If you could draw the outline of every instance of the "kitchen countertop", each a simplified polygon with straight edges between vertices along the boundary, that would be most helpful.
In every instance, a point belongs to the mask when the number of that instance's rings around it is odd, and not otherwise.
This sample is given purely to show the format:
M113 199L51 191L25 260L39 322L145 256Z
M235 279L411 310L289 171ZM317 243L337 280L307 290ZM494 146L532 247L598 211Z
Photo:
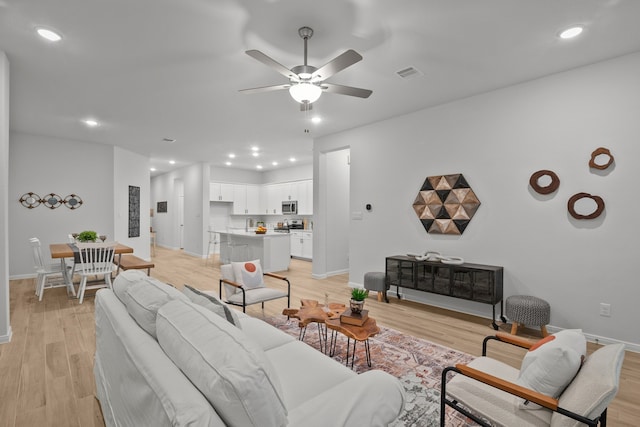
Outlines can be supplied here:
M287 233L275 232L271 230L267 231L267 233L263 234L257 234L253 231L235 230L229 231L213 231L221 234L251 237L263 238L264 237L287 237L290 235Z

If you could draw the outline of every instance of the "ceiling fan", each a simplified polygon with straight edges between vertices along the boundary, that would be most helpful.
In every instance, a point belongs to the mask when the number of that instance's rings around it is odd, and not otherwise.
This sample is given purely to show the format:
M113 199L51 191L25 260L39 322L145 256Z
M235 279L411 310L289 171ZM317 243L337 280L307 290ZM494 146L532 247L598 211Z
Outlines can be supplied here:
M312 103L319 99L322 92L335 93L363 98L367 98L372 94L371 90L364 89L348 86L326 83L325 80L342 70L362 60L362 56L353 50L348 50L321 67L317 68L307 64L307 43L313 34L313 30L305 26L298 29L298 34L304 41L304 64L288 69L259 50L249 50L245 53L273 69L289 79L289 83L285 84L239 90L243 93L249 94L288 89L291 96L300 104L300 111L307 111L312 109Z

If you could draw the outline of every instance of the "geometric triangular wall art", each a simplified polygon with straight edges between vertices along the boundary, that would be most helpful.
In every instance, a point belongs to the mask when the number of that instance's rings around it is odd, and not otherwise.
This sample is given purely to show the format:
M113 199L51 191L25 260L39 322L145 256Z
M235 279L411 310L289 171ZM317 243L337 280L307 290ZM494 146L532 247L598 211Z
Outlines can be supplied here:
M427 232L435 234L450 234L459 235L463 233L476 212L481 203L467 182L462 174L453 174L427 177L413 203L413 209Z

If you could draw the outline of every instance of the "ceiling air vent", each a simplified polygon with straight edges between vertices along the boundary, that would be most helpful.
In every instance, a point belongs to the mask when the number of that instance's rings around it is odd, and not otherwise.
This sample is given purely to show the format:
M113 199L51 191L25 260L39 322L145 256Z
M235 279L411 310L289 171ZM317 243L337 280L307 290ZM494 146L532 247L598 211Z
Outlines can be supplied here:
M423 73L414 67L411 66L404 69L397 71L396 74L400 77L404 79L407 79L423 75Z

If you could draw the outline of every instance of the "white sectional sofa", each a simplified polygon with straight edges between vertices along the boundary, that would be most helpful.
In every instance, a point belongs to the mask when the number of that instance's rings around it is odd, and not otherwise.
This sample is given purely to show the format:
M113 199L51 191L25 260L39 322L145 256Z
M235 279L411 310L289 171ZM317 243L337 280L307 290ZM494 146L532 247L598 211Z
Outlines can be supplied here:
M120 274L113 283L113 290L103 289L97 293L95 305L96 349L94 370L97 392L107 426L303 426L307 427L348 426L385 426L397 418L405 404L402 387L397 379L386 373L374 370L359 375L306 344L296 340L271 325L226 307L213 297L193 291L182 292L171 286L158 281L137 270L130 270Z

